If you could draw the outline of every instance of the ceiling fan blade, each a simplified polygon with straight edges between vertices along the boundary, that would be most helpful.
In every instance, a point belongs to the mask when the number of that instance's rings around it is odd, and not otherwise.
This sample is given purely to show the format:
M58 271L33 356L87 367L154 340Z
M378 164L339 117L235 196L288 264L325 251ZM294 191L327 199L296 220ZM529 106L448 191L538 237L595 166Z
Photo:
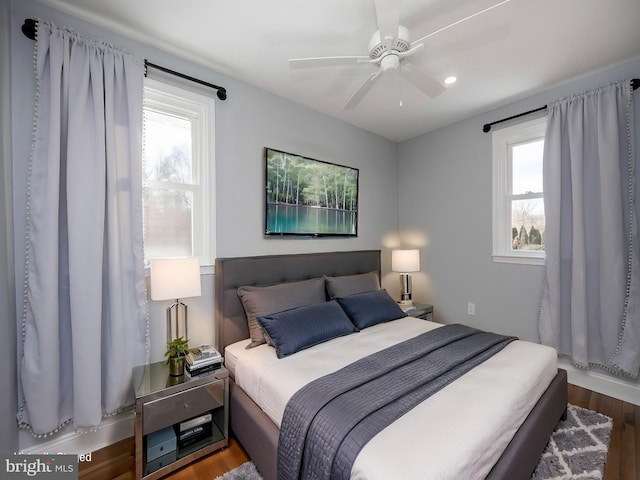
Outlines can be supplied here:
M335 66L348 65L360 63L369 63L371 59L367 56L335 56L331 57L319 57L305 58L289 59L289 67L293 69L300 68L307 68L329 66Z
M355 108L359 104L362 99L375 83L381 76L383 72L382 70L378 70L370 75L360 86L343 107L343 110L349 110Z
M447 89L447 88L435 79L419 70L415 69L411 64L406 63L401 66L399 71L403 78L404 78L425 94L431 98L435 98Z
M394 39L398 36L399 18L400 10L400 0L374 0L380 36L381 41L386 45L388 50L390 50Z
M423 37L411 42L411 46L412 48L416 45L433 36L473 18L479 15L483 14L508 3L511 0L503 0L491 6L458 20L450 24L436 30Z

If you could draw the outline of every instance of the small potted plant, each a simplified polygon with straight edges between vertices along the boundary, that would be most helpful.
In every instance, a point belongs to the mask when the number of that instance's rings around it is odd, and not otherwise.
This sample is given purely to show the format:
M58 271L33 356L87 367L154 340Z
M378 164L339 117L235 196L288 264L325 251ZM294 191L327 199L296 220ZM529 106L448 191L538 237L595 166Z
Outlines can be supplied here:
M170 375L173 376L180 376L184 374L184 363L185 357L188 352L188 340L183 337L179 337L167 343L167 351L165 352L165 356L169 365Z

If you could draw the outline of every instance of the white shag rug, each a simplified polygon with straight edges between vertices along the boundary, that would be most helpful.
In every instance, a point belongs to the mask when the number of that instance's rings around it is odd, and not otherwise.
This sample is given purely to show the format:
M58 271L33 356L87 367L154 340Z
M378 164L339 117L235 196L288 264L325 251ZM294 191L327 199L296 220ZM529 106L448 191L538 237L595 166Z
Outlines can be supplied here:
M247 462L220 476L215 478L214 480L262 480L261 476L258 472L255 466L252 462Z
M571 405L569 405L568 410L567 420L560 422L554 431L548 444L532 477L536 480L596 479L602 479L606 460L613 423L611 418L600 413Z

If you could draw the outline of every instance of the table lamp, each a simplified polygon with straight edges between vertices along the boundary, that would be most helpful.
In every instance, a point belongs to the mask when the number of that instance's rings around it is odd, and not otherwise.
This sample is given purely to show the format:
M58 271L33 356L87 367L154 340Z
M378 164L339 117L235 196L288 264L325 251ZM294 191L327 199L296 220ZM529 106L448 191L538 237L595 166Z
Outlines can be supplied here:
M174 259L152 259L150 263L150 281L151 299L156 301L169 300L174 300L173 304L166 309L167 330L167 344L174 338L178 338L180 326L179 315L181 307L184 311L183 323L184 327L184 338L188 339L187 323L188 317L187 306L179 299L200 296L201 294L199 258L176 258ZM175 320L175 337L172 338L172 320L174 316ZM175 316L172 313L175 309Z
M412 282L410 272L415 272L420 271L419 249L409 249L407 250L392 250L392 270L396 272L400 272L401 292L401 299L399 304L408 306L412 305Z

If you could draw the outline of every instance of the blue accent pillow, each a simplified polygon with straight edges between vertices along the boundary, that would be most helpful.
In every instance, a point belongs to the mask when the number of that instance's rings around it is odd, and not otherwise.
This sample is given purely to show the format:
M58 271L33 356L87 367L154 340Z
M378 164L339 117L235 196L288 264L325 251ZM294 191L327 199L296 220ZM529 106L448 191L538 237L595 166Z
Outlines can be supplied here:
M359 330L377 324L408 316L383 288L381 289L336 299L353 323Z
M322 303L304 306L269 315L258 316L256 320L267 334L276 350L278 358L282 358L304 349L331 339L359 331L335 300Z

